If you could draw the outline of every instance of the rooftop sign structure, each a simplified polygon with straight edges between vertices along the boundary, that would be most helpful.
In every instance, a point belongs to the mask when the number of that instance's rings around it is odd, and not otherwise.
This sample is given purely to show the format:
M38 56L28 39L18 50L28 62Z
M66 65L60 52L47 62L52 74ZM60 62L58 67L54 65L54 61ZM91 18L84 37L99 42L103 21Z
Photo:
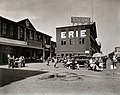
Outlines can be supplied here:
M85 24L89 24L90 22L90 17L71 17L71 24L72 22L74 26L75 23L79 25L79 24L83 24L81 25Z

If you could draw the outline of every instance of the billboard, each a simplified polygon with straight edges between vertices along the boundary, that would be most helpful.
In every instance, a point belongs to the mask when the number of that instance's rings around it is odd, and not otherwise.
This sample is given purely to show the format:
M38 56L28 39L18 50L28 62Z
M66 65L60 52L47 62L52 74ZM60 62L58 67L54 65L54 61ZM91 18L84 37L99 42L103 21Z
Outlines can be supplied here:
M78 23L85 24L89 24L90 22L90 17L71 17L71 23L75 24L74 23L80 24Z

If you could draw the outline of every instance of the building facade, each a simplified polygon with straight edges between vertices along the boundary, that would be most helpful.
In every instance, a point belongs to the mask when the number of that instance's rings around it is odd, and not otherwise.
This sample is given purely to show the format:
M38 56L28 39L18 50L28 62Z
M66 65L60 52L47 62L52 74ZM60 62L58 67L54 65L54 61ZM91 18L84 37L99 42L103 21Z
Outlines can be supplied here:
M13 54L15 57L25 56L26 60L28 59L29 60L34 61L35 58L39 58L43 57L46 60L48 56L50 56L51 39L51 36L48 35L40 32L35 29L35 28L29 20L30 19L25 19L18 22L15 22L7 19L0 16L0 64L7 64L7 56L9 53L12 57Z
M55 52L56 48L56 42L52 41L51 42L51 57L57 56L56 55L56 50Z
M57 27L56 30L56 41L57 45L56 54L59 56L66 56L77 55L75 54L79 55L82 55L87 54L92 55L93 53L100 52L100 50L101 46L99 45L98 44L96 40L97 36L96 27L95 21L94 23L85 25L70 26L64 27Z

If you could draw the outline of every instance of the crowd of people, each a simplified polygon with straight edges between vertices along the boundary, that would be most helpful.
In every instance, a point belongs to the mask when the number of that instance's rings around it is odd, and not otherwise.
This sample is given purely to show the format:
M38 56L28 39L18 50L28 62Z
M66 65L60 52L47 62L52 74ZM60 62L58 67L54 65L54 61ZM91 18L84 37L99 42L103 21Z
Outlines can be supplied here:
M50 61L54 62L54 67L57 67L58 62L59 63L63 63L63 66L69 69L78 69L79 71L81 63L79 62L74 58L70 58L66 57L62 58L58 57L54 57L52 58L48 57L47 62L48 67L50 65ZM83 61L87 64L88 70L98 71L102 71L105 67L106 69L106 64L107 58L105 57L89 57L89 60L87 61ZM85 66L84 64L83 66Z
M100 57L91 57L89 61L89 68L87 69L97 71L102 71L105 66L106 62L106 59L104 62L104 58Z
M63 63L63 66L69 69L78 69L79 71L81 63L79 62L74 58L64 57L65 58L57 57L48 57L47 62L47 66L51 65L50 64L50 62L53 62L54 63L53 67L57 68L57 64L59 63ZM102 57L91 57L87 58L90 60L87 61L83 61L89 65L87 65L88 69L89 70L98 71L102 71L105 67L106 69L106 65L107 57L106 56ZM13 56L12 56L8 54L8 68L13 67L11 68L22 66L20 67L25 67L25 60L24 56L20 56L19 58L15 58L14 54ZM114 55L110 58L112 62L113 63L109 66L111 66L111 69L116 69L117 67L118 59L117 61L116 55Z
M8 68L12 67L12 68L20 66L23 67L25 67L25 60L24 56L20 56L19 58L15 58L14 54L13 56L12 56L8 54Z

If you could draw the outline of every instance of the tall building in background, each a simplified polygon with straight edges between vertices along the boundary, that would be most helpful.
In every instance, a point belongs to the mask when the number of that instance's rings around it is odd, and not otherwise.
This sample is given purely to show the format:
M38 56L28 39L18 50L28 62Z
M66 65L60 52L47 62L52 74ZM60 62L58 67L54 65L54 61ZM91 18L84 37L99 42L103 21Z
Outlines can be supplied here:
M97 36L96 27L96 23L94 22L95 23L91 23L79 25L74 26L58 27L56 29L56 44L57 42L56 54L59 56L65 56L80 55L92 55L97 52L101 52L100 51L101 46L99 45L98 44L96 40Z
M52 37L46 34L40 32L35 29L35 28L29 20L30 19L25 19L18 22L15 22L7 19L0 16L0 64L7 64L7 56L9 53L12 57L13 54L15 57L25 56L26 60L26 61L31 62L35 60L33 59L44 57L42 58L47 59L48 56L51 56L50 51L51 43L51 39Z

